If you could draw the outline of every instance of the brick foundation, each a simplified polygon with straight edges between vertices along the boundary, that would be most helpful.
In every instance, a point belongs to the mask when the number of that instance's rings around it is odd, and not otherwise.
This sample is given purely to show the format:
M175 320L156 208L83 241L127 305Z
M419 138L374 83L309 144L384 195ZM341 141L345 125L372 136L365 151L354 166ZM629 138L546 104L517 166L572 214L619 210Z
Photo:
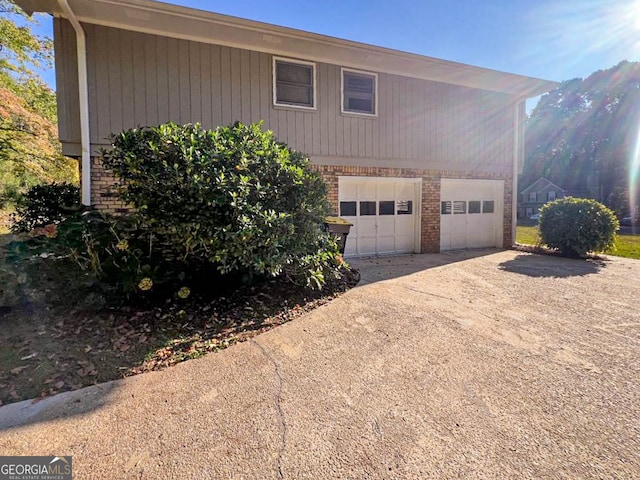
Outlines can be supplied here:
M119 200L114 188L115 179L112 173L108 170L104 168L100 157L92 157L91 176L91 182L92 186L91 193L91 202L97 209L106 213L115 214L128 213L131 209Z
M313 165L313 168L321 173L328 187L328 199L335 213L338 213L338 176L392 177L403 178L422 178L421 219L421 253L436 253L440 251L440 182L442 178L481 179L504 180L504 230L503 234L504 245L508 247L512 244L512 234L511 230L512 222L512 182L511 175L457 171L449 171L369 167ZM91 179L92 183L91 198L92 205L102 211L113 214L126 213L131 209L117 198L114 189L115 180L112 174L104 168L100 158L92 157Z

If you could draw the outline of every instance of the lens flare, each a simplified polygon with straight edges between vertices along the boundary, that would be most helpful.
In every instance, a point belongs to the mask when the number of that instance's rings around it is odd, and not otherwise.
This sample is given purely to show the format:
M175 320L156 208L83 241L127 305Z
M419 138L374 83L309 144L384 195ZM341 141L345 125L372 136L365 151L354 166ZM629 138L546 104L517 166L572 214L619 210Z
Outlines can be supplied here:
M640 126L639 126L636 138L636 144L630 160L629 177L629 194L630 210L632 218L639 214L638 209L638 192L640 188L639 180L640 182Z

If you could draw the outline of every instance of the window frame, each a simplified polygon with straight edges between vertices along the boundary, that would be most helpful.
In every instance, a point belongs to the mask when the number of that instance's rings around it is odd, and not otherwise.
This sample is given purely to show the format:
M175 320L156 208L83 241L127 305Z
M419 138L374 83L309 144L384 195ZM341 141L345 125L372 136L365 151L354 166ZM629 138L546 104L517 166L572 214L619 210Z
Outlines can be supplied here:
M530 192L528 195L528 202L537 202L537 192Z
M300 109L310 111L317 111L317 67L315 62L276 56L272 56L272 85L273 107ZM277 92L277 62L296 64L307 66L311 66L312 70L312 90L313 106L298 105L286 103L278 103Z
M547 192L547 201L554 201L558 198L557 197L556 191L551 190Z
M378 73L353 69L345 67L341 67L341 86L340 93L341 97L340 101L341 105L341 114L345 115L349 115L369 117L373 118L378 117L378 100L379 96ZM374 83L373 95L374 105L374 113L361 112L345 110L345 73L351 73L373 77Z

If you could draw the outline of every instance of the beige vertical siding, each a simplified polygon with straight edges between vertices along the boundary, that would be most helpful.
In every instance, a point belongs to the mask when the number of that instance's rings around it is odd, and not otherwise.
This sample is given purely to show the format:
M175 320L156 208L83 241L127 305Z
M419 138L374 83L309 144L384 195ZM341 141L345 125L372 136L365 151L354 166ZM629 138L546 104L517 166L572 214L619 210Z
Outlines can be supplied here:
M140 125L151 125L171 120L178 123L201 122L206 128L241 120L245 123L263 120L266 127L274 131L278 138L309 154L316 163L330 165L359 165L474 171L509 171L513 155L513 99L505 95L387 74L378 74L378 116L370 117L341 114L341 66L320 63L316 65L317 91L317 107L315 111L274 107L272 99L272 57L268 54L126 31L94 25L85 25L88 42L91 125L91 138L94 149L107 145L109 134ZM55 33L59 95L60 135L67 153L73 154L80 141L74 32L66 21L55 19Z

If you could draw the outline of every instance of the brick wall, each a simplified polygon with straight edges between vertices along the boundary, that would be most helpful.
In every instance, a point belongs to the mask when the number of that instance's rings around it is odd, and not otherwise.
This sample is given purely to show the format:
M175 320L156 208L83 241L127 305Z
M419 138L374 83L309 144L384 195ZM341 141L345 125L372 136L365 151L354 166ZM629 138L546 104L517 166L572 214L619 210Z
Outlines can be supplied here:
M100 157L92 157L91 178L92 189L91 190L91 204L101 211L112 214L127 213L131 210L117 198L114 188L115 179L112 173L104 168Z
M356 176L418 178L422 178L421 219L421 253L437 253L440 249L440 178L487 179L505 180L504 215L504 246L512 245L511 231L512 219L511 215L512 209L512 180L510 176L495 174L458 171L447 171L370 167L313 165L313 168L321 173L328 187L328 199L335 213L338 213L338 176ZM104 168L99 157L93 157L91 176L92 182L91 201L99 210L110 213L125 213L130 210L127 206L120 202L114 192L114 176Z
M503 223L504 227L503 236L504 246L512 245L511 232L512 220L511 216L512 208L511 200L512 196L512 184L511 177L499 174L457 171L448 171L370 167L332 166L324 165L312 165L315 169L321 173L328 187L328 199L334 212L338 213L338 176L349 176L393 177L402 178L422 178L421 235L421 253L436 253L440 251L440 178L485 179L504 180L504 216Z

